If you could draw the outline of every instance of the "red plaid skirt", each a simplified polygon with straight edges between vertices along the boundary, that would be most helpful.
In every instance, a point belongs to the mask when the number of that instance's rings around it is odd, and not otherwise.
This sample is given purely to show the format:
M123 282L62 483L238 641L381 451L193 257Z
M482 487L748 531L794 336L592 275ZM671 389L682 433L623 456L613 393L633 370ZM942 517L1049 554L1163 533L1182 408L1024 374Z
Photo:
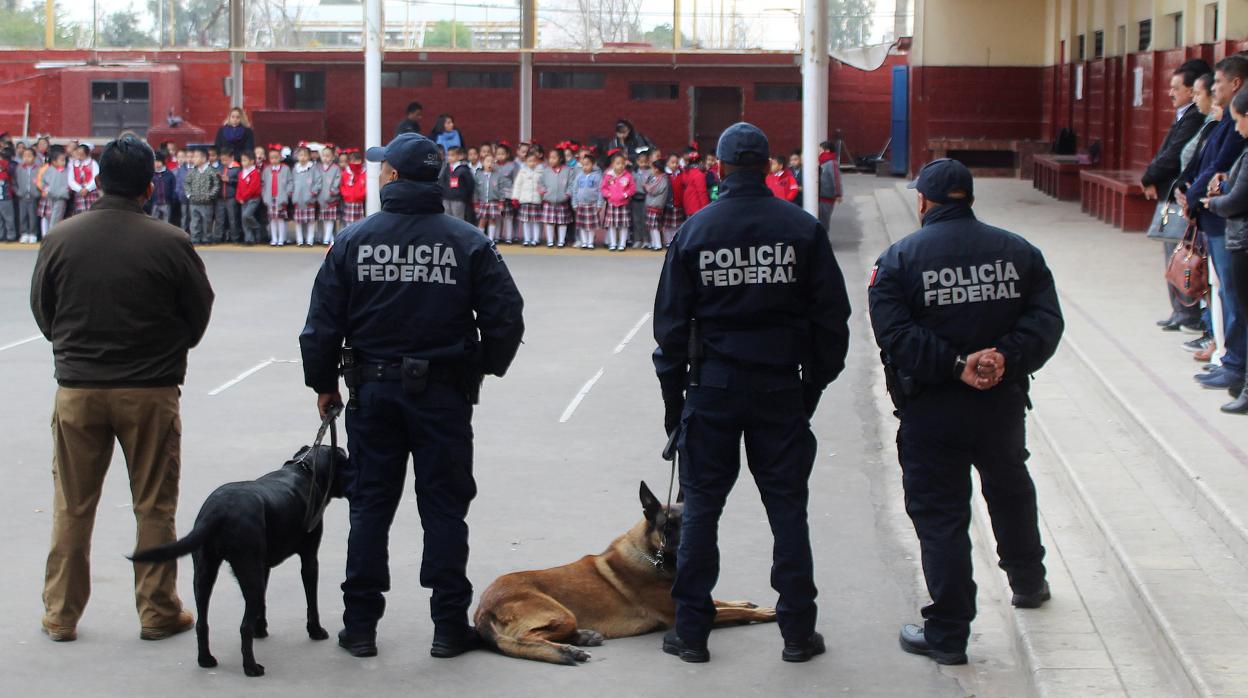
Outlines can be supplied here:
M522 222L542 222L542 204L522 203L520 207L518 219Z
M268 215L270 220L290 220L289 204L284 203L274 206L266 204Z
M319 205L319 219L323 221L325 220L336 221L339 217L339 204L336 200L328 203Z
M567 225L573 222L572 212L567 203L558 204L544 201L542 209L542 215L541 219L543 223L557 225Z
M589 204L578 204L575 208L575 218L577 227L583 229L591 230L600 227L602 223L602 208L601 204L595 203Z
M345 222L350 223L363 219L365 216L365 206L364 202L350 202L344 201L342 205L343 219Z
M98 189L91 191L82 190L74 194L74 213L80 213L87 211L100 197L100 191Z
M629 202L624 205L618 207L607 204L606 208L604 224L606 228L631 228L632 223L631 208Z
M491 201L479 201L475 203L475 210L480 223L499 219L503 208L503 202L499 200Z
M293 220L297 223L309 223L317 220L317 209L311 206L303 206L295 205L293 208Z
M646 230L660 230L664 212L664 208L646 207Z
M682 225L686 218L683 208L679 207L665 208L663 223L665 229L673 229L678 228Z

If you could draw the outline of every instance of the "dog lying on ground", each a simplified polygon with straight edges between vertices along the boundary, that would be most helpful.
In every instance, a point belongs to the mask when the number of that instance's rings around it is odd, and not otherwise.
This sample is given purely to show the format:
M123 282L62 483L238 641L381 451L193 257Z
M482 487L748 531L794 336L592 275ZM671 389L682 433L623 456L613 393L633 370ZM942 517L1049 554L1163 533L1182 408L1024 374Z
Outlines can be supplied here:
M645 518L613 542L603 554L586 556L570 564L546 570L518 572L499 577L482 595L474 620L478 632L487 643L509 656L570 665L587 661L591 656L581 647L601 645L605 639L640 635L672 626L675 621L675 604L671 597L683 504L679 502L665 508L642 481L639 492ZM775 621L775 608L757 607L754 603L716 601L716 626Z
M320 623L317 600L318 550L322 535L321 515L330 498L343 496L340 475L347 458L345 451L328 446L303 447L281 468L254 481L229 483L218 488L204 501L191 533L175 542L135 553L131 559L138 562L161 562L192 553L194 566L194 591L198 616L196 626L199 666L209 668L219 664L209 650L207 617L210 599L222 562L229 562L241 589L246 606L240 629L244 670L247 676L262 676L265 668L254 659L253 638L267 638L265 599L270 569L296 553L300 558L302 579L307 602L307 632L314 641L328 639L328 634Z

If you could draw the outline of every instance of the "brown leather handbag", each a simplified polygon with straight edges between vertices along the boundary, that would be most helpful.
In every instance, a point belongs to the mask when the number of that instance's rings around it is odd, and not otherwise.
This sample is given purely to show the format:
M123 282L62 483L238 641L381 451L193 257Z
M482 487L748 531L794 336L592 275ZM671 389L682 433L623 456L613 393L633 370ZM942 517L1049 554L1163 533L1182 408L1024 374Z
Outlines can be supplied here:
M1195 221L1190 221L1182 238L1168 262L1165 275L1167 282L1181 293L1181 301L1184 305L1191 306L1196 304L1209 292L1208 250L1204 234L1198 230Z

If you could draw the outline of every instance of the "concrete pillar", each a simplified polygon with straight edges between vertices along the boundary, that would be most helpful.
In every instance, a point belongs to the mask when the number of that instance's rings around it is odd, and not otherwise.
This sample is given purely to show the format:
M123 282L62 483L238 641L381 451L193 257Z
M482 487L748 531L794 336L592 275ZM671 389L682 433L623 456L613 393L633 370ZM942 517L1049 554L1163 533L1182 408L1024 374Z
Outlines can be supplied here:
M533 50L536 44L536 0L521 0L521 50L519 72L519 141L530 142L532 138L533 76Z
M829 55L827 30L828 10L827 0L803 0L802 113L802 169L803 207L814 216L818 213L819 168L818 163L819 143L827 138L828 105Z
M381 68L384 39L384 24L382 8L382 0L365 0L364 9L364 35L363 40L365 56L364 104L365 122L365 147L384 145L381 123ZM380 211L379 188L377 184L380 171L380 164L368 162L366 166L367 184L366 215Z
M243 62L246 46L246 10L245 0L230 0L229 5L230 24L229 29L230 65L231 90L230 99L231 107L243 108L244 104L243 73Z

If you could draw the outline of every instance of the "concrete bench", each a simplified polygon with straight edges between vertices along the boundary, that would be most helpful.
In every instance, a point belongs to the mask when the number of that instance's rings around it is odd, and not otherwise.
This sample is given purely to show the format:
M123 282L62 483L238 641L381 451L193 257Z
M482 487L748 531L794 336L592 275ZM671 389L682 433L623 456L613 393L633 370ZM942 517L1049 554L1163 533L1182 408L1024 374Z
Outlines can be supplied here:
M1147 230L1156 207L1155 203L1144 198L1143 188L1139 181L1143 171L1135 170L1084 170L1079 174L1081 186L1080 197L1082 210L1109 224L1128 232L1142 232Z
M1092 165L1080 162L1080 156L1070 155L1043 154L1034 156L1033 186L1044 193L1059 200L1079 200L1081 192L1080 173Z
M1032 178L1034 157L1049 150L1049 142L1019 139L958 138L938 137L929 139L927 145L933 159L948 157L958 160L967 166L975 176Z

